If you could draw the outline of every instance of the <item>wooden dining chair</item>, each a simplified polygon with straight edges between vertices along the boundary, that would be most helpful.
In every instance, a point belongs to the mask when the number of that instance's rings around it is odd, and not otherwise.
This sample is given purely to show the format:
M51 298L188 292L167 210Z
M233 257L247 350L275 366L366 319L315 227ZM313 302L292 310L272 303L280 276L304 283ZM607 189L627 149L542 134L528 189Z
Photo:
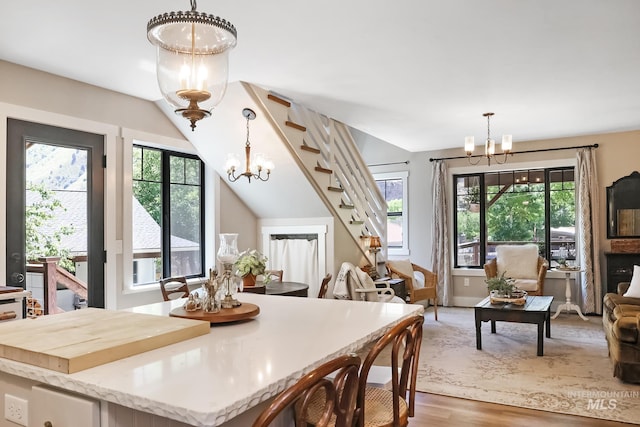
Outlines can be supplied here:
M291 408L294 415L295 426L305 425L303 420L310 416L318 420L316 426L352 427L359 413L356 407L358 388L358 375L361 359L355 355L343 355L323 364L305 375L296 383L276 396L269 406L263 411L253 423L253 427L268 427L286 408ZM336 374L332 379L326 377L331 374ZM319 396L323 396L322 402L319 401ZM308 411L315 411L311 415Z
M358 408L362 411L356 425L360 427L368 426L385 427L403 427L408 425L408 417L414 417L416 385L424 319L423 314L407 318L395 326L376 342L365 358L360 371L360 376L358 398ZM391 369L391 389L383 388L368 384L368 377L376 359L381 352L388 347L391 351L390 371Z
M404 427L408 425L408 418L414 416L416 387L420 348L422 339L423 315L417 315L405 319L396 325L377 341L367 353L360 369L357 408L361 412L354 425L360 427ZM383 385L370 383L369 378L372 370L386 368L389 372L390 383ZM373 364L383 351L390 354L390 361L386 367L380 367ZM308 410L308 415L305 421L311 425L320 425L320 419L317 415L317 410L312 409ZM316 400L323 401L317 397Z
M318 295L318 298L325 298L326 294L328 290L329 283L332 277L332 276L329 272L323 279L321 283Z
M186 278L182 276L176 276L162 279L159 281L162 294L164 301L168 301L172 299L185 298L189 296L189 287L188 289Z

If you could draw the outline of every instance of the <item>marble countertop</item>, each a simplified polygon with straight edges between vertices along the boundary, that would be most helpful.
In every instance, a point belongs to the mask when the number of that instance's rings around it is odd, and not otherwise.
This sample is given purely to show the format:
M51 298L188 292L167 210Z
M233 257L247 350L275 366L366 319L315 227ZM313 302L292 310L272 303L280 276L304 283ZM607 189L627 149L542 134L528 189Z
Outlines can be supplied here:
M324 362L339 355L355 351L378 337L405 317L423 312L424 308L420 305L347 301L324 299L275 296L244 293L239 295L239 301L257 304L260 308L260 314L252 320L232 324L212 325L209 334L72 374L64 374L9 360L0 358L0 371L15 375L127 407L196 426L215 426L223 424L239 414L276 395L304 374ZM183 304L184 299L131 308L127 311L157 315L167 315L174 308Z

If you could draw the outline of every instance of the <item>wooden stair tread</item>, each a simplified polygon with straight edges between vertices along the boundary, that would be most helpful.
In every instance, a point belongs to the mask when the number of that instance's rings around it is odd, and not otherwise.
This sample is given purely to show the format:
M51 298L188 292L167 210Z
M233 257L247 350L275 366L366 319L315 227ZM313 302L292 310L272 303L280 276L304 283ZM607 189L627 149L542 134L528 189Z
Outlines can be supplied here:
M364 221L358 220L350 220L350 224L354 224L359 225L364 224Z
M305 132L306 131L306 127L290 121L286 121L285 124L286 126L291 127L298 130Z
M334 187L331 186L327 187L328 190L334 192L344 192L344 189L339 187Z
M330 169L325 168L318 166L314 167L315 171L328 174L332 174L334 172Z
M338 206L341 208L348 209L355 209L355 206L351 204L348 204L342 203Z
M288 101L284 99L272 94L268 94L268 99L285 106L287 107L291 107L291 103Z
M312 147L309 146L305 144L304 144L300 146L301 150L307 151L310 152L317 154L319 154L321 153L320 149L319 149Z

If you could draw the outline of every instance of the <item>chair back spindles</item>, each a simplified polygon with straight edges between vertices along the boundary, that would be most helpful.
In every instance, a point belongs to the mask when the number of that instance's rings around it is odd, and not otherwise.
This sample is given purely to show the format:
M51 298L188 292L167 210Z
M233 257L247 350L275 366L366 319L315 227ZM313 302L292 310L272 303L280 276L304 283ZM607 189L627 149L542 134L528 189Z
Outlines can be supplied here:
M358 376L361 359L355 355L343 355L327 362L305 375L296 383L275 397L271 403L258 417L253 424L253 427L268 427L281 412L294 405L296 426L306 425L304 421L308 416L309 410L316 410L318 422L314 425L321 427L332 425L338 427L352 427L356 418L360 414L356 406L359 381ZM336 373L333 379L326 378L332 373Z
M189 290L186 278L182 276L178 276L176 277L172 277L161 279L159 282L161 291L164 301L168 301L172 299L183 298L189 297ZM183 294L180 296L176 296L173 294L179 294L177 293Z

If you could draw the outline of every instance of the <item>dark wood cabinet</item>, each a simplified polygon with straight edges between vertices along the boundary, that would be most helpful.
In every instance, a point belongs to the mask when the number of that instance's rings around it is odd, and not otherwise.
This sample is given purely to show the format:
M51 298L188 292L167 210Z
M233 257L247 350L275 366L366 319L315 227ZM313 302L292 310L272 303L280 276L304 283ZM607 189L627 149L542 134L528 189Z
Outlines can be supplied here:
M616 293L618 284L620 282L627 282L631 281L634 265L640 265L640 254L636 253L616 253L608 252L605 253L606 261L606 280L607 292L612 293Z

